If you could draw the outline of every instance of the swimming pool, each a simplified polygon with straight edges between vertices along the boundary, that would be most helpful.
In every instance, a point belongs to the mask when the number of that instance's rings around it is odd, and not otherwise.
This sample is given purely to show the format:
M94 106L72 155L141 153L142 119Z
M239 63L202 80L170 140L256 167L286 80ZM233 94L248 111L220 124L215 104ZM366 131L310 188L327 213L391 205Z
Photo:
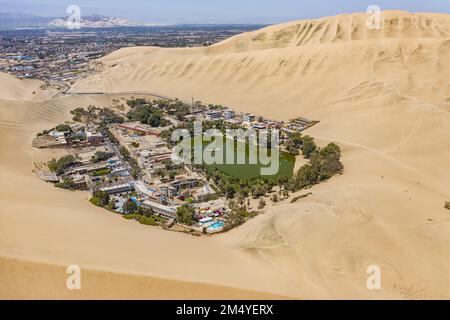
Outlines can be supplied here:
M216 222L210 226L208 228L209 231L216 231L222 229L224 226L224 222L220 221Z

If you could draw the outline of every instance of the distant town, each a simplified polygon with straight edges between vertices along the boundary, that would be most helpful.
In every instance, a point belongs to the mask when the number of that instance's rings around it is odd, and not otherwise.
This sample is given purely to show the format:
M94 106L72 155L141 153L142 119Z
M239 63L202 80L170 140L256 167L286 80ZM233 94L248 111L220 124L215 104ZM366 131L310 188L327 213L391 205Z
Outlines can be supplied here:
M310 136L302 135L303 131L319 122L299 117L287 123L268 119L252 114L237 112L221 105L205 105L198 101L188 104L179 100L149 100L142 98L124 98L114 99L111 106L102 108L93 106L75 108L72 113L74 119L38 133L33 142L35 148L61 148L67 150L67 155L43 164L36 164L36 170L41 179L58 187L71 190L89 190L92 204L122 215L126 219L136 220L145 225L160 226L168 230L188 233L198 236L226 231L239 225L261 213L269 200L274 203L289 200L293 202L308 194L290 198L291 194L330 178L342 172L343 166L340 160L340 148L333 142L321 150ZM231 127L261 131L279 130L281 143L280 150L283 158L279 174L271 177L245 175L245 171L251 171L251 165L234 165L231 172L222 167L209 166L204 164L175 164L172 160L173 147L172 134L175 129L187 129L194 137L203 135L211 127L224 132ZM301 154L310 162L294 173L295 156ZM202 121L204 131L195 133L193 129L194 121Z

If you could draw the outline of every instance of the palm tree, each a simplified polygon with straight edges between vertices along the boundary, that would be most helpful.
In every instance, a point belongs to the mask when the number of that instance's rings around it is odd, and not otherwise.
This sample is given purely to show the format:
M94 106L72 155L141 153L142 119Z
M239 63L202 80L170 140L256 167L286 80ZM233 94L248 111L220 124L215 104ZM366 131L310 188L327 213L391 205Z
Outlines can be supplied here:
M265 207L266 203L263 198L261 198L258 205L258 209L263 209Z
M238 198L238 202L241 208L242 209L245 203L245 198L241 195L239 195Z

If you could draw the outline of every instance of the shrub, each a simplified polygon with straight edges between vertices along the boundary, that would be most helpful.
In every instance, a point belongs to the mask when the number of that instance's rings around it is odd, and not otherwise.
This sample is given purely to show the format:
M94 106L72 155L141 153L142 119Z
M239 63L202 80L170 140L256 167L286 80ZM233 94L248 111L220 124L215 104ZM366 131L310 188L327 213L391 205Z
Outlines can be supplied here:
M103 206L101 204L101 199L94 197L92 197L89 201L94 205L99 207Z
M70 126L65 124L61 124L57 126L56 126L55 130L59 132L70 132L71 130Z
M137 214L126 214L128 215L123 215L122 217L127 220L136 220L140 219L141 216Z
M292 199L290 203L294 203L303 198L305 198L309 196L310 195L312 195L311 191L310 193L309 193L295 197Z
M144 225L157 226L158 224L158 223L153 217L141 216L139 219L139 223Z
M104 176L109 174L110 172L111 174L111 169L106 169L108 168L100 170L95 171L92 175L96 177L100 176Z
M68 179L64 179L63 181L55 184L56 187L64 189L71 190L75 189L75 185L73 181L74 180Z
M135 148L139 148L140 144L138 142L134 141L131 143L131 146Z

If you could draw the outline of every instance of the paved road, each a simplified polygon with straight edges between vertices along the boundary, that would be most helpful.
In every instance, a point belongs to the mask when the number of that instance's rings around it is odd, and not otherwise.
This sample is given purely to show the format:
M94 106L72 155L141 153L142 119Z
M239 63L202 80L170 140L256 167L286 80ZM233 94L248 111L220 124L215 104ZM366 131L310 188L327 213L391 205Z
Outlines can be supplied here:
M58 81L51 81L51 84L55 84L60 86L62 88L51 98L56 98L65 95L70 89L70 85L66 83Z
M61 94L66 95L106 95L111 96L111 95L115 96L132 95L142 95L153 96L161 99L170 100L170 101L174 100L173 98L159 94L153 92L145 91L124 91L122 92L65 92Z
M118 149L116 145L113 144L110 140L106 139L105 140L105 141L107 145L116 155L122 163L126 166L130 173L130 175L133 171L132 167L129 165L128 161L126 161Z

